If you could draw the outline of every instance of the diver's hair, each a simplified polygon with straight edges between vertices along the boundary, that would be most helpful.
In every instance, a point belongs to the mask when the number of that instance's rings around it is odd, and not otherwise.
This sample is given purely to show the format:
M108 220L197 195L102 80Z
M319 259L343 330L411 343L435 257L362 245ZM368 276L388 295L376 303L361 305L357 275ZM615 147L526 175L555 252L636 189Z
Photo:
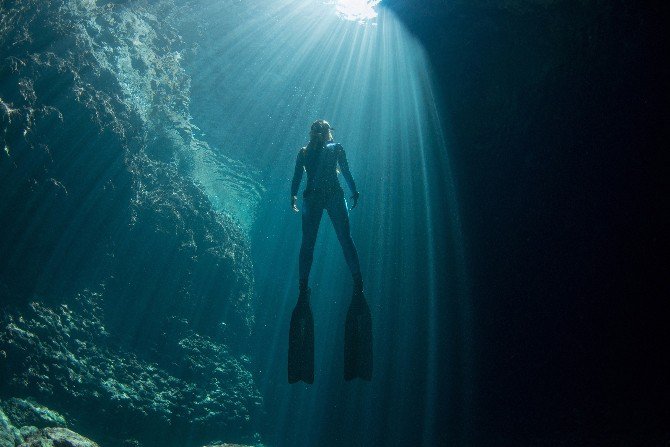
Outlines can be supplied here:
M310 135L310 140L307 146L307 150L309 150L315 148L319 146L323 146L326 142L331 140L333 139L332 134L333 133L329 130L326 138L322 140L322 137L315 135Z
M310 140L306 148L308 150L315 148L318 145L323 145L324 143L333 139L332 130L329 125L327 121L319 120L312 125L312 130L310 130ZM323 123L325 128L327 128L327 132L325 133L314 130L314 124Z

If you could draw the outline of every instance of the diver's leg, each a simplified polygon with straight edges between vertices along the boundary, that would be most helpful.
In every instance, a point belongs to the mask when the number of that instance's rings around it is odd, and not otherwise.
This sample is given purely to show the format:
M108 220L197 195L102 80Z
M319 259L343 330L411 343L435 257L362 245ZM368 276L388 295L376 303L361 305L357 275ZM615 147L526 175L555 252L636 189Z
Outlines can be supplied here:
M354 286L356 290L362 290L362 281L358 253L350 233L350 225L347 206L343 193L335 193L329 200L327 206L327 211L331 220L344 254L345 259L354 280Z
M308 279L312 264L314 248L321 218L323 211L323 207L315 200L304 199L303 203L302 216L302 240L299 257L299 272L300 290L303 291L307 289Z

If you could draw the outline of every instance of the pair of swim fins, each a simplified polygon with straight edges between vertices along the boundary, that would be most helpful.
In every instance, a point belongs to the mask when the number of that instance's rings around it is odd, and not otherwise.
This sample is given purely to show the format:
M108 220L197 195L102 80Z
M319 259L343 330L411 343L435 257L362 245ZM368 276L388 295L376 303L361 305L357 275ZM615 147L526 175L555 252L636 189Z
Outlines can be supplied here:
M370 309L361 290L354 294L347 313L345 328L344 361L344 378L348 381L358 377L364 380L371 380L373 363L372 350L372 327ZM311 384L314 380L314 335L313 318L309 302L310 292L308 288L306 292L302 292L294 309L292 315L289 333L288 376L289 384L301 381Z

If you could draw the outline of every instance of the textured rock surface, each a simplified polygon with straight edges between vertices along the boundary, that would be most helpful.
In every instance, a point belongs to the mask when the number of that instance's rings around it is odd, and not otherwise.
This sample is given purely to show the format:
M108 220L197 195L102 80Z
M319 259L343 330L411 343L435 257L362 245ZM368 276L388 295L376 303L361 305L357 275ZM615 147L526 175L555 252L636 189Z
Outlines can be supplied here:
M66 428L56 427L42 429L36 432L26 439L27 440L18 447L98 447L98 444L85 437L78 434Z
M0 407L0 447L13 447L17 444L23 441L21 434L11 423L10 419L5 415Z
M230 302L224 319L243 335L253 321L249 303L254 291L247 242L232 208L217 211L190 175L197 159L213 152L207 143L195 139L188 114L190 81L180 66L180 51L186 51L167 23L158 21L147 8L110 5L96 7L93 3L61 0L47 4L27 1L3 11L0 47L8 62L0 68L3 80L0 90L0 145L4 150L0 171L3 185L0 194L0 221L7 229L0 238L0 247L5 255L0 260L0 289L9 301L26 302L37 292L48 299L105 281L114 297L111 311L123 307L123 315L108 315L108 322L121 331L135 333L128 326L127 313L144 311L137 296L150 298L155 317L143 329L146 335L155 335L163 318L180 314L207 330L223 320L224 314L212 306ZM219 157L212 162L224 181L226 160Z
M193 430L202 439L217 437L222 433L241 435L249 431L253 414L260 408L261 400L248 369L248 359L234 355L222 344L194 332L184 322L177 322L168 330L158 362L151 363L126 350L110 347L107 333L99 317L100 308L96 305L101 295L89 292L79 295L73 303L55 308L34 301L24 313L7 312L0 327L0 347L13 362L3 364L0 373L7 380L6 387L43 396L44 401L56 408L64 404L61 399L65 396L77 405L67 407L74 417L74 426L83 427L102 441L105 435L98 435L100 417L104 414L105 426L115 427L113 439L132 437L159 442L162 437L154 432L181 433ZM28 411L19 405L5 406L20 417L21 424L44 426L44 417L38 421L34 416L34 410ZM55 413L44 408L43 413L56 421ZM62 420L52 425L65 425ZM10 402L26 402L11 398Z
M9 418L0 407L0 447L97 447L98 444L63 426L65 422L64 418L54 411L30 400L11 398L3 403L2 407L8 408L11 416ZM53 426L40 429L34 426L21 424L32 421L41 424L49 424ZM16 428L21 425L20 429Z
M10 398L0 403L0 405L11 422L15 427L34 426L38 428L43 428L51 426L67 427L67 423L64 417L58 413L30 400L17 398Z
M2 2L0 10L0 198L0 300L3 304L0 328L0 396L31 396L66 415L73 427L84 427L98 442L119 445L127 438L139 439L143 446L200 445L212 439L252 440L252 419L260 404L245 348L253 318L250 304L254 291L249 246L236 209L214 206L192 174L198 159L209 159L225 184L229 172L240 167L224 157L209 157L214 151L206 142L196 139L189 115L189 79L180 65L181 52L188 51L161 11L172 2L98 2L59 0L49 1ZM238 185L242 192L256 187L249 177Z
M40 430L37 427L33 426L22 426L19 430L19 432L24 439L27 438Z

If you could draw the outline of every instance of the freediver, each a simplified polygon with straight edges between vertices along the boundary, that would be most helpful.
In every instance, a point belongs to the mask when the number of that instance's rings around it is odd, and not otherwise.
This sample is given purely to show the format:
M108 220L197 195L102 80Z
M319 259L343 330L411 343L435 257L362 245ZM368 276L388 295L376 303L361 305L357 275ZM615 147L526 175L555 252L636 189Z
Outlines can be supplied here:
M299 381L314 383L314 331L310 300L311 290L308 286L308 279L313 259L314 248L323 211L327 211L344 254L345 259L353 278L353 292L345 326L344 379L349 380L357 377L371 381L372 371L372 337L370 312L363 293L363 285L358 254L350 233L350 224L346 199L337 174L342 173L352 194L352 209L358 205L359 193L349 167L345 152L341 144L334 142L330 124L324 120L317 120L311 125L309 143L298 151L291 187L291 209L298 214L297 196L303 173L307 173L306 187L303 193L302 216L302 239L299 257L299 297L292 314L289 336L288 371L289 384Z

